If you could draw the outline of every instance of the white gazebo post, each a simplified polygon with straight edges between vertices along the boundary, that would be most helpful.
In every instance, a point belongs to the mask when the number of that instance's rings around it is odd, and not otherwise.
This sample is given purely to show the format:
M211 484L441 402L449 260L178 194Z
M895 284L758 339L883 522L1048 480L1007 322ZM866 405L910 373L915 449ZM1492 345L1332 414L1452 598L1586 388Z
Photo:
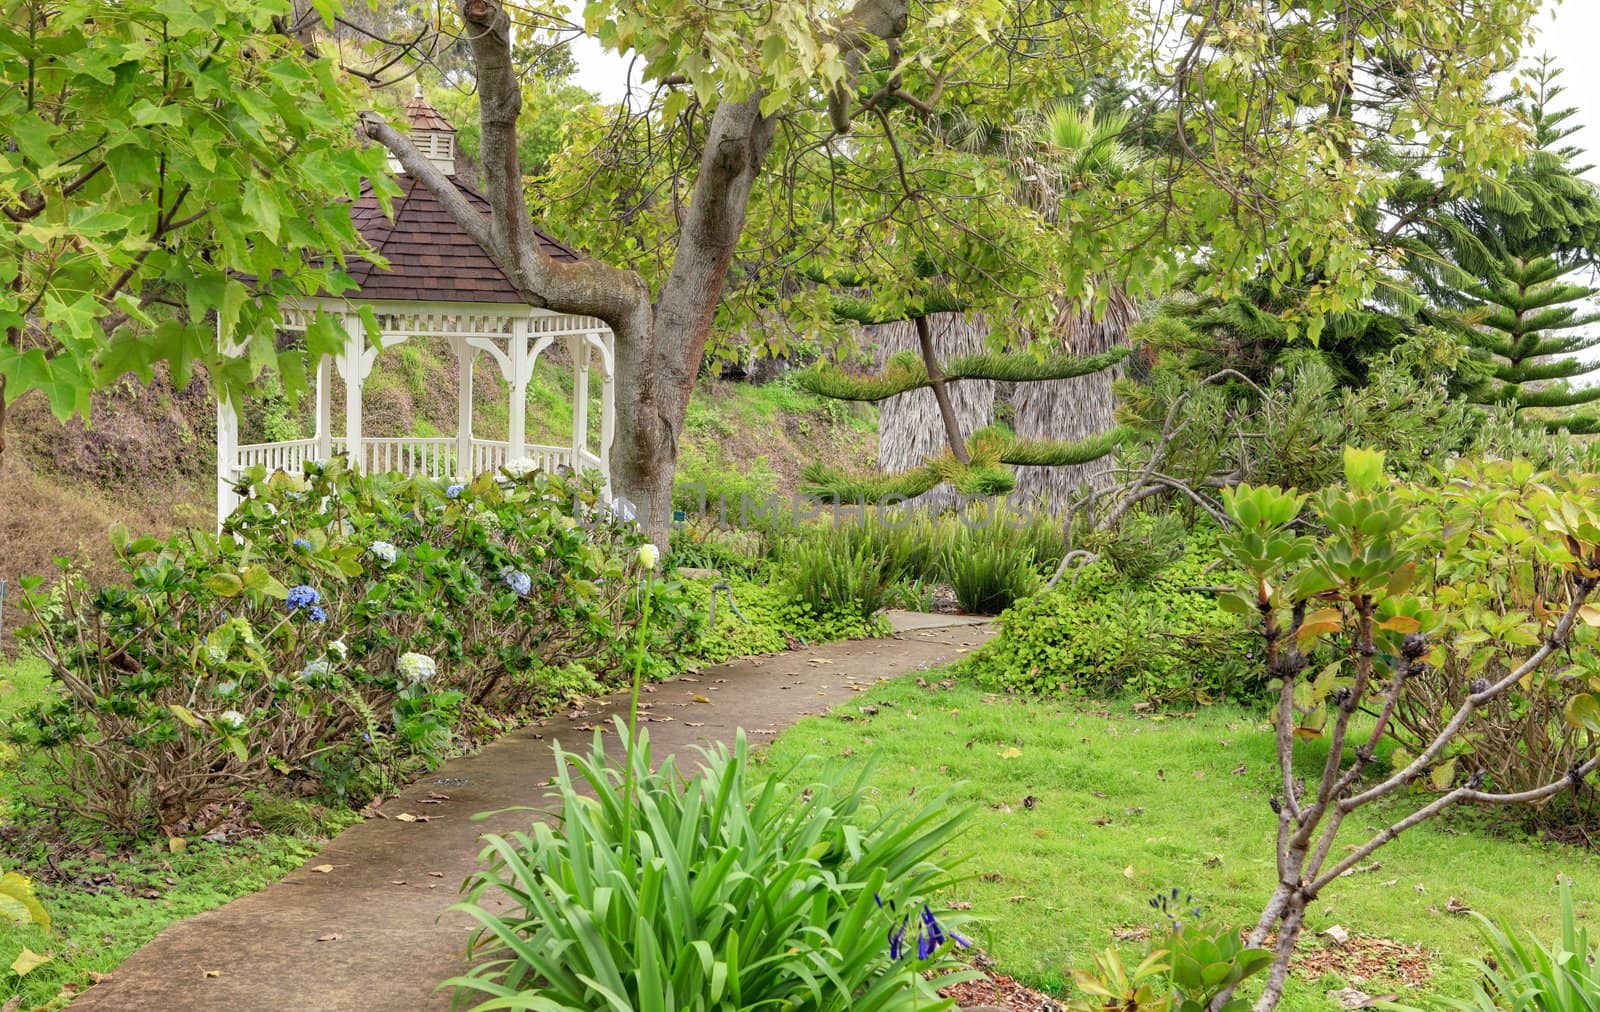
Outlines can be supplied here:
M217 516L219 529L236 504L233 500L239 445L239 421L236 408L226 397L220 387L217 387L217 436ZM241 350L229 336L222 334L220 319L218 325L218 349L221 356L230 358L238 355Z
M579 334L568 337L567 342L570 356L573 362L574 379L571 452L573 473L580 474L584 471L583 458L588 446L588 425L590 354L590 346L585 335Z
M606 353L603 357L602 408L599 450L606 478L606 493L611 495L610 463L615 431L615 391L616 383L615 344L613 332L608 329L601 334Z
M219 529L234 507L234 486L235 482L234 463L238 454L238 418L236 408L219 391L217 405L217 518Z
M338 369L345 382L345 426L344 443L350 467L356 470L363 470L365 462L362 439L362 389L366 374L367 363L365 329L363 322L357 314L351 313L344 316L346 335L345 350L338 358Z
M507 462L527 456L526 431L527 387L531 374L531 364L529 360L529 333L525 320L516 320L509 338L509 373L507 377L509 392L508 438Z
M454 471L456 477L464 480L471 477L474 471L473 452L473 371L476 349L463 338L457 337L450 340L458 363L458 412L456 442L456 465Z
M316 429L315 434L316 446L315 451L317 460L324 461L331 459L333 451L332 412L332 362L330 357L325 356L319 361L316 377Z

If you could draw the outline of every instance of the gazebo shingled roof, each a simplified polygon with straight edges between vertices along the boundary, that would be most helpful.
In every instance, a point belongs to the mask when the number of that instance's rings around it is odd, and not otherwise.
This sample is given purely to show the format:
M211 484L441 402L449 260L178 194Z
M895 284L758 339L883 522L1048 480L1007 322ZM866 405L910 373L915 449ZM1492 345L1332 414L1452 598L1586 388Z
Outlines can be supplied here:
M348 271L359 287L343 296L354 300L381 300L498 303L525 303L496 260L460 227L423 182L410 176L399 177L403 192L392 201L393 220L385 216L369 186L351 208L352 221L373 249L388 261L388 270L378 270L370 260L352 259ZM535 233L543 251L560 262L581 259L575 251L544 233ZM484 214L490 214L487 199L455 177L451 177L465 197Z

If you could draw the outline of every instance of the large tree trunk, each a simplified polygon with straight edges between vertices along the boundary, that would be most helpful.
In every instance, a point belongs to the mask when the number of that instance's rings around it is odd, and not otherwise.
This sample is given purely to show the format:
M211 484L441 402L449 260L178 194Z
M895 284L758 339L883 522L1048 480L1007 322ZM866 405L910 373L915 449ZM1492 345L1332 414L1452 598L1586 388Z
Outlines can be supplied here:
M1013 399L1016 434L1023 438L1079 441L1115 427L1113 382L1122 370L1118 367L1079 377L1017 384ZM1089 307L1076 303L1061 306L1052 336L1060 350L1079 355L1100 354L1125 344L1128 332L1138 320L1138 305L1120 288L1113 288L1104 316L1097 320ZM1064 508L1073 492L1085 484L1099 492L1110 486L1113 455L1080 465L1057 467L1020 467L1015 495L1024 502L1034 501L1050 511Z
M887 399L880 405L878 466L882 472L891 473L917 467L950 449L939 406L932 390L919 389ZM941 359L985 351L988 329L981 315L942 313L928 316L933 343ZM947 386L958 429L963 441L992 422L996 383L986 380L962 380ZM919 351L919 341L913 324L908 321L877 325L867 328L868 339L875 342L876 367L881 370L895 353ZM945 483L917 498L916 505L937 509L947 508L957 500L955 490Z
M407 173L423 181L462 228L497 258L531 305L603 319L617 336L617 430L610 463L614 488L632 502L642 525L656 542L665 547L670 529L673 475L679 436L716 309L744 222L750 194L772 144L777 121L759 111L764 92L758 89L741 102L720 102L705 133L698 174L685 212L672 266L656 300L641 275L596 260L558 263L545 254L533 234L518 156L516 127L521 105L520 87L511 53L511 21L499 0L458 0L471 42L480 104L483 181L493 218L482 216L406 137L375 115L363 118L365 131L394 154ZM896 38L905 31L909 0L859 0L839 19L837 41L852 69L871 38ZM835 116L849 117L843 103L835 100Z

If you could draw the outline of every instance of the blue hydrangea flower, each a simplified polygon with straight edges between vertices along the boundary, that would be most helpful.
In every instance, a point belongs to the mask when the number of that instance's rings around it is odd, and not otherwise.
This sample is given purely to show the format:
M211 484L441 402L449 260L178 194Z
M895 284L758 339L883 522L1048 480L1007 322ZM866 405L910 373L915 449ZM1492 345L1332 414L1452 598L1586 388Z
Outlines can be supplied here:
M526 596L530 593L532 588L531 577L525 572L508 567L501 572L502 581L520 596Z
M309 552L313 549L310 542L303 538L295 538L292 544L295 549L304 552Z
M317 623L321 623L326 621L327 617L326 612L321 607L313 606L308 610L307 615L310 622Z
M466 486L461 483L456 483L448 486L445 492L447 498L454 499L458 498Z
M289 590L286 602L287 607L293 612L319 604L321 599L320 594L316 589L308 585L297 585Z
M331 674L331 666L328 660L324 658L319 658L308 661L304 666L299 676L300 680L308 682L313 682L325 679Z

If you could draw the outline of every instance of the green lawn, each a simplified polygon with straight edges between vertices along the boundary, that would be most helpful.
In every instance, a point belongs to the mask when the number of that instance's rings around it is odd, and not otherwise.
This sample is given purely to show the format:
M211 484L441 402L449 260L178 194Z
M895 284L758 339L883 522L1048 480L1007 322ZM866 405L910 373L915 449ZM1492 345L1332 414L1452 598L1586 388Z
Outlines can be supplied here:
M975 937L1004 971L1044 990L1063 994L1071 968L1087 966L1091 953L1112 944L1111 930L1152 924L1149 897L1174 887L1192 894L1217 920L1252 924L1275 879L1272 861L1272 740L1261 715L1222 705L1179 716L1140 715L1121 704L1046 702L988 695L966 687L921 689L914 680L900 678L823 717L809 718L775 741L769 754L776 764L806 755L876 757L878 788L888 800L953 789L956 802L978 805L969 830L950 857L962 859L966 879L946 899L972 904ZM1338 923L1354 934L1423 945L1434 957L1431 990L1422 994L1380 979L1361 986L1366 992L1395 991L1414 1004L1429 993L1463 995L1474 978L1468 961L1481 952L1473 918L1443 912L1452 897L1493 918L1507 917L1548 939L1554 934L1558 875L1572 877L1581 915L1593 918L1600 909L1600 856L1472 827L1471 816L1416 829L1374 856L1381 866L1337 882L1310 916L1312 933ZM1350 983L1329 972L1316 980L1297 975L1283 1008L1321 1012L1338 1008L1325 994ZM1377 826L1382 813L1352 819L1351 835Z

